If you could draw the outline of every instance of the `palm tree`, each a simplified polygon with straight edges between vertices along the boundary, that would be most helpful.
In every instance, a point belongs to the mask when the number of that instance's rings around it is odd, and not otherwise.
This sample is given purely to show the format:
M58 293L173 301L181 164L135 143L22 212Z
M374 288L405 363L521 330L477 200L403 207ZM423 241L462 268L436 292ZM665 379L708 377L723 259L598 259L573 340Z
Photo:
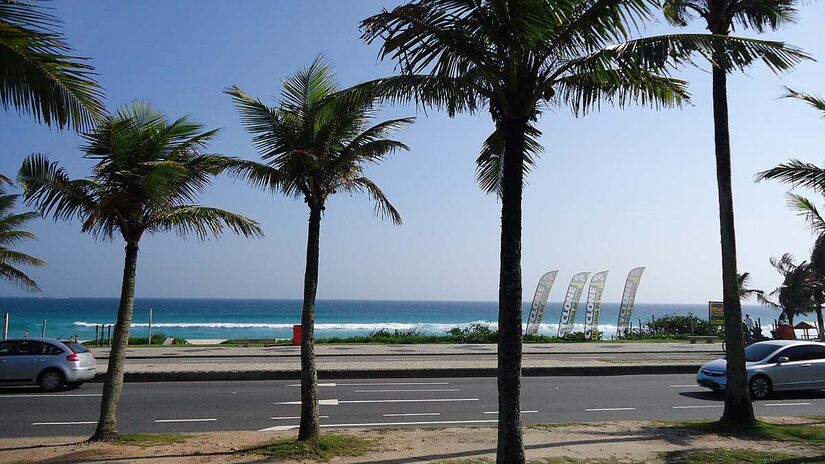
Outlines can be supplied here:
M712 86L716 171L720 224L720 238L722 262L722 281L726 339L730 348L727 354L727 383L724 412L720 422L732 424L753 423L755 419L748 391L741 326L742 314L737 285L737 264L731 170L731 161L727 91L727 73L747 65L752 59L734 63L737 51L731 50L725 42L720 41L705 56L710 62L712 69ZM674 25L685 27L697 15L705 20L709 37L727 37L735 27L754 30L759 33L769 29L774 30L784 23L793 21L795 13L795 0L664 0L664 12L667 20ZM774 44L775 58L767 56L762 58L773 71L787 70L807 56L799 50L779 44ZM761 40L752 43L768 43Z
M171 122L147 104L136 102L101 121L95 129L85 135L84 157L95 162L91 176L72 180L63 168L43 155L35 154L24 160L19 176L27 203L35 205L44 216L51 215L55 221L78 219L82 221L81 230L101 239L110 240L119 234L125 242L125 259L119 308L103 391L100 418L92 440L113 440L118 434L116 413L123 383L124 365L132 317L139 242L144 235L173 231L183 238L194 236L200 239L219 236L225 228L245 237L259 237L263 235L257 222L232 212L194 204L227 160L221 157L201 153L218 130L203 130L203 126L183 117Z
M792 255L786 253L780 258L771 258L771 264L783 277L782 285L768 295L775 297L777 301L772 301L763 295L757 297L763 305L782 310L787 317L789 322L792 327L795 315L804 315L815 309L816 304L815 295L822 290L821 285L810 264L806 262L795 264Z
M8 248L23 241L36 239L35 235L29 231L18 229L33 219L39 216L38 212L13 213L14 207L20 195L6 193L4 187L12 185L11 180L4 176L0 175L0 278L10 281L24 289L35 292L40 292L40 287L36 282L16 266L23 265L38 267L45 267L45 262L33 256Z
M413 118L391 119L373 124L374 105L371 101L356 105L348 104L336 95L339 90L329 65L320 56L308 67L300 70L284 82L280 105L273 109L234 86L226 91L232 98L265 163L246 161L235 163L232 169L237 176L258 187L293 198L302 198L309 208L309 218L302 318L301 357L301 416L298 440L315 440L319 434L318 391L314 349L315 304L318 276L321 219L328 199L336 193L365 193L374 201L376 215L389 218L395 224L402 224L400 215L375 183L363 175L365 165L380 162L397 150L409 150L403 143L388 138L393 132L413 122Z
M59 127L70 126L76 130L88 128L106 112L100 100L103 94L95 78L93 68L86 59L70 55L71 50L60 30L61 22L44 8L27 0L0 0L0 103L6 109L13 108L20 112L28 114L50 126L55 125Z
M546 106L569 106L577 116L599 108L602 101L620 106L635 102L664 107L679 105L687 96L683 82L667 77L663 70L666 64L688 59L695 50L707 55L724 43L731 53L727 58L733 65L743 66L760 57L780 67L796 57L777 43L693 34L631 39L632 25L652 18L658 3L652 0L584 1L561 2L550 0L416 0L389 11L385 10L361 22L366 42L381 41L380 57L397 61L401 75L363 84L359 88L364 95L377 94L390 101L406 101L446 109L450 115L487 109L496 128L482 146L477 166L477 176L482 189L499 194L502 203L499 296L498 389L499 401L497 462L524 463L520 414L521 356L522 349L521 204L525 176L542 150L535 122Z
M789 184L794 188L798 187L809 188L818 193L825 195L825 168L821 168L811 163L805 163L793 158L788 162L758 174L756 180L770 179ZM788 193L788 206L804 218L816 236L815 243L812 250L810 266L820 282L825 283L825 221L814 204L806 197L796 194ZM792 90L786 87L785 98L793 98L801 100L818 110L825 116L825 99L809 94ZM815 296L819 338L825 341L825 318L823 318L822 306L825 302L825 285L823 290L816 292Z

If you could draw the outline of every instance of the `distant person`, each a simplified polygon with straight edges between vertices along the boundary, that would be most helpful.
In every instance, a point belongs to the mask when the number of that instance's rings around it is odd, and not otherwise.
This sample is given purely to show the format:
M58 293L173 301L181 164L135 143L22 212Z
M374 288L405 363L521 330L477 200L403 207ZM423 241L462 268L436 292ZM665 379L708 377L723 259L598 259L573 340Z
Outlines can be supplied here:
M28 338L29 334L28 330L26 330L28 329L24 330L24 338Z
M745 323L747 327L748 331L753 332L754 329L756 325L754 320L753 320L749 314L746 314Z

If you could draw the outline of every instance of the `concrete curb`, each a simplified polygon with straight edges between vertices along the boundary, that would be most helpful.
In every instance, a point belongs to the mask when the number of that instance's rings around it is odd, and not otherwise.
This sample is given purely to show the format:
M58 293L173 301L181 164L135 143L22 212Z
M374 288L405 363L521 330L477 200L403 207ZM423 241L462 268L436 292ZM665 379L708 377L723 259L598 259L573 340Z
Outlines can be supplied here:
M148 356L144 355L126 356L131 360L172 359L197 359L220 358L276 358L299 357L299 351L277 354L231 354L223 355L219 354L201 355L182 354L178 355ZM334 353L316 354L316 358L333 357L388 357L397 356L402 357L425 356L483 356L496 355L496 352L473 353L469 352L447 353L440 353ZM524 356L537 355L599 355L604 354L613 355L618 352L596 351L544 351L540 352L525 352ZM712 350L689 350L668 352L672 354L716 354L725 353L721 350L714 349ZM650 351L623 351L618 354L650 354ZM109 360L108 356L94 356L98 360Z
M171 382L269 380L300 380L300 370L266 371L255 371L227 371L127 372L124 379L127 382ZM522 372L524 377L543 376L606 376L629 375L680 374L694 374L701 366L697 365L645 365L623 366L524 367ZM318 371L318 378L323 379L403 378L491 377L496 377L496 368L421 368L419 369L370 369L348 370L322 369ZM92 382L102 382L105 374L98 374Z

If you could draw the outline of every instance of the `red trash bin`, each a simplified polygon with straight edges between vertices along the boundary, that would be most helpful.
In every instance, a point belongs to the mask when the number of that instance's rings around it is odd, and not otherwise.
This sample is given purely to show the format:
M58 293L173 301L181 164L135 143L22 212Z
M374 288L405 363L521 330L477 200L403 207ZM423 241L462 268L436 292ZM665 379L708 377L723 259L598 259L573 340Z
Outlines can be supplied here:
M301 336L302 332L301 330L302 326L300 324L298 325L293 325L293 338L292 345L295 346L300 346L301 344Z
M784 340L791 340L795 339L795 334L793 326L785 324L781 324L778 328L779 329L778 338Z

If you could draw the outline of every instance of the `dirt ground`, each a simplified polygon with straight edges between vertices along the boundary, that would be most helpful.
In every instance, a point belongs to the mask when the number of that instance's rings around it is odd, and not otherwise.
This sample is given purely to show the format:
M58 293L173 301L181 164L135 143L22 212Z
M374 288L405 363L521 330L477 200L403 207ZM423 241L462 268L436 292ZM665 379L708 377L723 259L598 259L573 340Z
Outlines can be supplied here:
M619 462L661 463L665 452L732 448L784 452L804 456L820 456L825 453L821 448L805 449L794 443L754 441L677 430L650 422L619 422L525 428L525 441L528 457L532 460L563 456L584 459L614 459ZM226 463L289 462L241 451L277 438L292 438L295 432L222 432L193 434L185 443L145 446L83 443L84 437L61 437L14 439L0 439L0 463L195 463ZM378 439L380 451L353 458L334 458L333 463L399 464L494 458L497 431L491 427L463 428L416 428L357 430L339 432Z

